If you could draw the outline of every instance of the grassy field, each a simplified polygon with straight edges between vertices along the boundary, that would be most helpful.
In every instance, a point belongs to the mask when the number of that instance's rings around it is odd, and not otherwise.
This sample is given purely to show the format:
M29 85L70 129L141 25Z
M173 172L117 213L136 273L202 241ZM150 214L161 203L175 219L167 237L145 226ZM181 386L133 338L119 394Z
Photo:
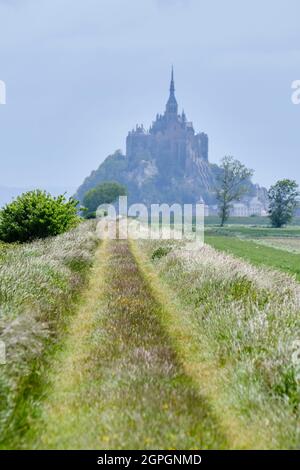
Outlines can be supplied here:
M0 245L0 339L6 344L7 358L7 365L0 365L0 448L13 448L19 445L22 436L27 430L38 408L38 404L43 393L43 385L46 381L52 358L50 353L64 335L74 308L74 304L86 277L87 269L91 265L96 244L92 222L79 225L77 229L57 237L22 245Z
M231 443L240 436L243 441L242 447L279 448L291 448L299 446L299 414L300 392L296 366L292 363L292 357L294 341L299 339L300 325L299 314L299 300L300 286L286 274L255 266L209 247L189 249L177 242L170 248L170 242L158 242L142 242L142 250L148 254L160 280L160 288L165 292L172 292L173 301L178 305L182 313L179 318L181 322L188 318L189 328L193 333L191 360L197 363L202 381L202 388L212 403L217 416L223 416L224 425L231 437ZM158 250L167 244L168 250ZM239 240L230 239L234 244ZM152 256L160 252L160 256ZM236 446L241 447L241 442Z
M267 266L271 268L275 268L296 276L296 277L300 282L300 253L293 253L283 249L279 249L274 247L265 245L257 242L245 239L242 240L236 237L222 236L206 236L205 239L206 243L219 250L227 252L244 259L256 265ZM281 243L281 248L284 248L284 242Z
M292 253L300 253L300 237L292 238L294 237L275 237L277 238L267 237L269 238L264 238L256 240L256 242L264 245L283 250L288 251Z
M244 259L258 266L266 265L265 266L281 270L296 276L300 281L300 227L298 218L293 219L294 225L292 225L278 229L263 224L263 219L266 223L267 218L234 218L238 220L243 219L244 225L233 223L233 218L223 227L205 224L205 242L215 248L227 252ZM251 219L255 219L256 224L250 224Z
M279 229L277 228L265 227L259 226L241 225L235 224L237 225L227 225L223 227L211 226L206 226L205 231L207 235L224 236L230 237L235 236L241 238L249 238L253 239L270 237L271 238L300 238L300 227L296 226L290 226Z
M185 371L181 359L173 346L172 339L162 322L162 307L153 294L148 283L143 277L126 241L120 242L105 242L99 249L88 288L67 340L53 367L52 382L39 420L30 445L38 448L63 449L81 448L114 449L167 449L224 448L229 445L223 432L208 403L191 377Z
M264 226L266 227L270 226L270 219L266 216L255 216L253 217L230 217L227 222L230 225L239 225L260 226ZM205 216L205 225L220 225L220 218L217 216ZM291 223L292 226L300 226L300 217L294 217Z
M265 245L269 241L298 240L298 236L252 238L256 227L244 226L247 234L242 237L230 226L226 235L209 231L204 248L185 241L104 241L97 245L92 221L64 235L30 244L0 247L0 337L7 345L7 365L1 366L0 387L1 449L194 449L299 448L300 394L299 369L292 359L300 332L300 283L300 254Z
M39 412L28 431L18 443L18 448L103 449L249 448L289 448L298 446L299 394L291 357L299 325L298 304L300 286L284 274L259 269L208 247L191 251L181 242L147 242L105 241L98 249L90 279L69 329L69 333L52 360L49 376L49 385L39 406Z

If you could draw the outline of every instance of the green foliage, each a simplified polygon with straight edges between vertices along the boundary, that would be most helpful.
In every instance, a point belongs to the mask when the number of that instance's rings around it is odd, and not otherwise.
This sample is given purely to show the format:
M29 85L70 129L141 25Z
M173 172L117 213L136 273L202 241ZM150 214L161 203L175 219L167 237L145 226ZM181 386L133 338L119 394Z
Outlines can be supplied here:
M86 211L84 214L84 218L87 219L95 219L96 217L96 211L90 212Z
M120 151L116 151L114 154L110 155L101 163L99 167L95 170L87 177L85 179L82 185L78 189L76 193L75 197L82 202L85 194L91 189L106 181L113 181L118 182L121 184L126 184L126 187L128 187L127 181L125 177L127 169L128 162L125 156ZM131 193L131 187L130 189L130 195Z
M171 247L167 247L161 246L154 250L151 256L151 258L152 260L159 259L169 254L172 249Z
M269 201L269 215L273 227L279 228L286 224L292 220L295 209L297 205L297 198L299 194L298 190L298 186L295 180L284 179L279 181L269 189L268 193Z
M103 204L110 204L116 201L119 196L123 196L127 194L126 188L122 185L116 182L105 182L86 192L83 199L83 203L86 209L84 216L86 218L91 218L95 214L98 207Z
M64 195L54 197L42 190L35 190L24 193L8 204L0 211L0 240L7 242L26 242L35 239L58 235L76 226L80 220L76 211L77 201L72 198L67 200Z
M208 205L216 204L216 196L214 188L216 185L216 180L222 177L223 170L218 165L203 161L200 169L194 173L192 178L186 178L181 168L173 164L169 167L162 152L157 159L153 159L148 151L137 152L136 158L128 158L119 151L107 157L96 170L92 171L80 186L77 191L75 196L82 204L85 193L100 184L106 181L114 181L124 185L127 189L129 197L129 203L143 202L150 206L153 203L163 201L169 204L176 202L182 204L186 203L197 202L201 196ZM256 196L257 190L250 180L244 182L247 189L247 197L252 197ZM141 175L143 180L143 184L139 184L137 174Z
M289 401L294 408L295 412L299 406L300 397L299 392L299 384L296 375L294 367L290 366L285 368L281 371L281 375L278 381L275 385L274 388L277 394L284 398L288 397Z
M239 161L230 156L225 156L221 162L221 172L217 179L216 197L218 202L221 221L221 227L229 219L231 205L233 201L239 201L244 194L249 190L249 180L253 174L253 170L247 168Z

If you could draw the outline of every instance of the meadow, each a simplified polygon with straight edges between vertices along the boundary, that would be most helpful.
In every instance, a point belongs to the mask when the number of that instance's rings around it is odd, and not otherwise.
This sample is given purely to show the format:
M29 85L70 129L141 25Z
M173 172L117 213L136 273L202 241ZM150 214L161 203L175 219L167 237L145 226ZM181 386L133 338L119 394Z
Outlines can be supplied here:
M207 244L217 249L244 259L258 266L266 266L284 271L295 276L300 282L300 253L291 252L290 250L285 250L285 243L282 241L280 247L270 246L268 244L268 239L263 239L264 243L245 239L240 239L236 237L222 236L206 236L205 240Z
M59 236L26 244L0 245L0 339L6 344L6 365L0 365L0 448L12 448L20 442L22 434L27 430L30 421L36 410L43 391L43 386L47 379L47 372L52 360L51 353L64 335L74 309L74 305L86 277L88 267L91 265L96 244L96 240L92 223L83 224L69 232Z
M248 217L229 217L227 224L228 225L253 226L270 227L270 219L266 216L252 216ZM205 216L205 225L208 226L213 225L211 226L216 226L220 224L220 218L217 216ZM300 217L294 217L290 224L292 226L296 226L300 227Z
M246 260L257 266L266 266L281 270L295 276L300 281L300 226L295 224L300 221L296 218L293 225L288 226L279 229L266 225L268 219L264 218L257 218L256 222L262 223L251 225L250 223L253 218L249 218L237 218L236 223L227 225L223 227L209 224L205 225L205 242L216 249L229 253ZM247 223L241 224L240 219Z
M237 245L245 258L242 242L237 239L219 237L218 251L206 244L202 249L190 247L181 242L144 242L141 247L154 267L159 279L160 288L171 297L181 315L177 316L182 335L186 328L194 332L189 338L190 347L185 353L191 364L197 363L200 370L200 387L210 399L216 414L237 448L293 448L299 446L299 372L292 359L295 345L300 333L299 304L300 286L293 277L267 267L257 266L224 252L224 243L228 240ZM254 250L251 244L250 252Z
M299 357L300 317L299 226L280 229L280 237L274 236L273 229L265 225L233 224L221 229L215 225L206 225L206 244L202 247L186 240L114 240L96 241L94 221L87 221L63 235L29 243L0 245L0 337L7 347L7 365L1 365L0 388L1 449L196 449L283 449L298 448L300 440L300 368L294 357Z

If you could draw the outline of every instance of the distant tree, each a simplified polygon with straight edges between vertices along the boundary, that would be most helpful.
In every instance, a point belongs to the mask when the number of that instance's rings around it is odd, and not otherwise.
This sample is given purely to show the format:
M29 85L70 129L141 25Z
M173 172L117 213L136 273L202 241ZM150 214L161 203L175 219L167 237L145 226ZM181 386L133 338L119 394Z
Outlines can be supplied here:
M100 204L110 204L116 201L119 196L123 196L127 194L126 188L122 185L118 183L114 182L104 182L86 192L83 199L83 204L85 209L83 213L85 218L95 217L96 211Z
M298 184L293 180L286 179L282 180L279 180L275 185L271 186L268 192L269 202L269 215L273 227L279 228L291 221L293 217L295 210L297 206L297 199L299 195L298 188Z
M253 170L247 168L239 161L230 156L226 156L222 159L220 167L221 171L217 179L217 183L216 193L219 209L219 213L221 220L221 227L228 220L233 200L234 201L239 201L243 195L247 192L248 188L247 183L249 182L249 178L253 175Z
M24 193L8 204L0 211L0 240L7 242L24 242L39 238L57 235L64 232L77 225L81 221L78 216L76 207L79 202L72 198L67 200L64 195L53 197L44 191L38 190L28 192Z

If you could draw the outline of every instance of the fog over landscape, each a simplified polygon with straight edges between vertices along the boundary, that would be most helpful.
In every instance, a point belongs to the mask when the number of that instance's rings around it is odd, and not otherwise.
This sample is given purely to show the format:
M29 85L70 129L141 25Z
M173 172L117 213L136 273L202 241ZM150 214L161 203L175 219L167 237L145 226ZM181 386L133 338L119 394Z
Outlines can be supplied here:
M0 77L7 85L7 105L0 105L1 159L0 195L12 193L2 188L26 188L37 187L73 191L92 170L109 154L120 148L124 150L127 132L139 122L148 128L158 111L162 111L167 98L170 68L174 64L176 80L176 94L180 112L183 106L188 119L193 121L196 130L202 130L209 135L209 161L218 163L225 154L232 154L255 171L254 181L266 186L283 177L298 178L299 134L300 107L291 103L291 82L299 78L299 3L294 0L286 2L254 1L245 5L237 1L219 2L161 0L129 1L71 1L45 0L5 1L0 2Z

